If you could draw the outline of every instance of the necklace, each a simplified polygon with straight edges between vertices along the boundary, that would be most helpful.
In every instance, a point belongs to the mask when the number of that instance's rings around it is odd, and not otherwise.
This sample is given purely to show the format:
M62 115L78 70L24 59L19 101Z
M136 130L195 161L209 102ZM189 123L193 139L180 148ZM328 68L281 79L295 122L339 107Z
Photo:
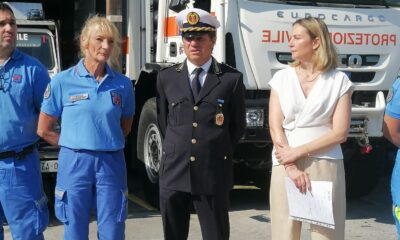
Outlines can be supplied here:
M312 82L318 78L318 76L322 73L319 71L317 71L313 73L306 73L306 71L300 69L302 68L298 67L296 68L296 72L300 80L300 81L305 82Z

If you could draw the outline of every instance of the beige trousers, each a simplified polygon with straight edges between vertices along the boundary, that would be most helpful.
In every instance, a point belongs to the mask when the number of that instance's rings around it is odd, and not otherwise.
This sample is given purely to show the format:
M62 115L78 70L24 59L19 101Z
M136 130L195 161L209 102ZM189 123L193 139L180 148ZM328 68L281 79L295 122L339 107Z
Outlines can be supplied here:
M308 173L311 180L318 181L333 181L333 210L335 225L335 229L331 229L316 225L310 224L311 234L311 240L344 240L344 235L346 212L345 181L345 175L344 171L343 160L334 160L326 159L308 158L297 162L298 168ZM270 205L272 236L272 240L299 240L301 235L302 222L289 219L289 213L284 179L287 175L283 165L273 166L272 171L270 193Z

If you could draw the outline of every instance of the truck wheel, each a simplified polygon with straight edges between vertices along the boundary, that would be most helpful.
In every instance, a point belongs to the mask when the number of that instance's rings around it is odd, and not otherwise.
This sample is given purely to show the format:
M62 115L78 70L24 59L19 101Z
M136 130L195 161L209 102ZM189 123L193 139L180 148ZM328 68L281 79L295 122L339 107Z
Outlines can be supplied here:
M139 123L138 138L139 159L143 161L144 165L143 184L144 189L143 190L146 198L149 203L156 207L159 207L159 195L158 178L160 166L161 157L162 153L162 140L161 133L158 126L157 120L156 107L156 103L155 98L150 99L144 104Z
M372 144L374 148L369 154L361 154L359 147L356 143L349 145L347 144L343 146L344 162L345 169L346 187L346 194L347 198L358 198L368 194L372 191L378 182L384 171L387 153L386 152L386 144L381 141Z

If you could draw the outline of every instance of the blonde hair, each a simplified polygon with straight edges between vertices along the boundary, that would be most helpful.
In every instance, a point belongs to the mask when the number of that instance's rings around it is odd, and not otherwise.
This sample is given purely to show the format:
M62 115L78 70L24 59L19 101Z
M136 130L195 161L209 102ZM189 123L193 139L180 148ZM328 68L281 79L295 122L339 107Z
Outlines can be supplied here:
M95 15L88 18L85 22L80 34L80 48L81 54L84 58L88 47L89 39L93 34L98 33L104 34L108 37L112 38L114 42L113 47L108 60L109 65L114 69L120 69L120 63L119 58L121 50L120 45L121 41L121 37L119 32L116 26L110 21L106 18L98 15Z
M317 69L324 72L334 69L338 66L338 59L337 52L335 47L332 43L330 38L328 29L326 25L323 20L317 18L311 17L302 18L297 20L293 23L293 26L297 24L305 28L312 39L319 38L320 42L320 46L316 50L313 56L313 61ZM289 65L295 67L300 65L300 61L295 61Z

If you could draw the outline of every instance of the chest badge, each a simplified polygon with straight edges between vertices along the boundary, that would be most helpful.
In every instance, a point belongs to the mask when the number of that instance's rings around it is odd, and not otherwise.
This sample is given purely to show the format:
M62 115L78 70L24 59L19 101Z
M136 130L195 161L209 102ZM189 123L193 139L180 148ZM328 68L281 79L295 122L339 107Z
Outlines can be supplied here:
M75 102L77 101L89 99L89 94L87 93L81 93L83 94L74 95L69 97L70 102Z
M111 93L111 97L113 105L120 106L121 108L122 104L122 101L121 94L117 93L119 92L112 91Z
M224 115L222 110L224 101L225 100L219 99L217 101L218 106L217 104L217 109L215 117L215 124L218 126L222 126L224 123Z

